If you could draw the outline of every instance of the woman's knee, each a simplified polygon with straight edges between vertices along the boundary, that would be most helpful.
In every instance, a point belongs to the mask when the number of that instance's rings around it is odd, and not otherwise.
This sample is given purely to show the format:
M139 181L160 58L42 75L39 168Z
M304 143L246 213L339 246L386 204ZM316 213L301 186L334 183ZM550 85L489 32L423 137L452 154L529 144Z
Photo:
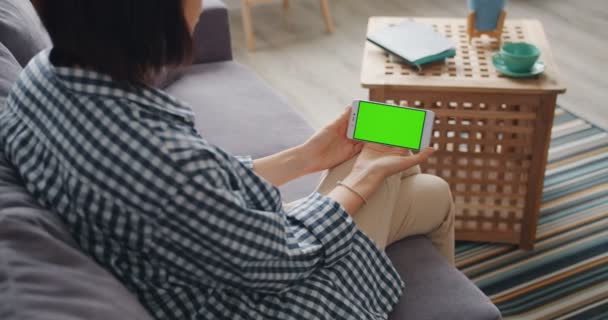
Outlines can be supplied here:
M454 210L451 210L453 203L453 199L451 193L449 184L444 180L438 176L426 174L420 174L411 178L415 178L414 185L415 183L416 197L413 199L423 199L432 211L449 214Z

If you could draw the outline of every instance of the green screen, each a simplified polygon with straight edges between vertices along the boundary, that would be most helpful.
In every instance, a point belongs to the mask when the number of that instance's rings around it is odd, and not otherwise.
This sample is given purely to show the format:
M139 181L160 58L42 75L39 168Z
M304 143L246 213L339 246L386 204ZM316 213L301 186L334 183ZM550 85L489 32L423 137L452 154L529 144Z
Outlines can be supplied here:
M396 146L412 149L418 149L420 148L426 114L424 111L416 110L361 101L359 105L357 120L355 125L354 138L356 139Z

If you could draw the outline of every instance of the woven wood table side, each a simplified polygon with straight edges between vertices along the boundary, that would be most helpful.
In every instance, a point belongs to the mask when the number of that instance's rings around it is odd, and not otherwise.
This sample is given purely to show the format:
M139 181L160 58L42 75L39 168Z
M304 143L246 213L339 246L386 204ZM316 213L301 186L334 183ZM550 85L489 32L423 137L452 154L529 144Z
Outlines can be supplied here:
M432 144L438 150L422 168L424 172L440 176L450 184L456 205L456 235L459 240L484 241L519 244L522 248L531 249L534 245L545 168L557 95L565 91L558 78L558 73L541 24L534 20L506 20L502 41L525 41L537 45L542 51L541 60L546 64L546 73L534 78L514 80L503 76L496 71L491 62L492 54L499 50L498 41L486 38L477 38L469 45L465 19L412 18L416 21L430 25L438 32L451 39L457 45L457 56L444 61L424 66L421 73L368 41L365 46L361 79L362 86L369 89L370 99L406 106L429 109L436 113ZM407 18L385 17L371 17L367 33L371 33L387 26L397 24Z

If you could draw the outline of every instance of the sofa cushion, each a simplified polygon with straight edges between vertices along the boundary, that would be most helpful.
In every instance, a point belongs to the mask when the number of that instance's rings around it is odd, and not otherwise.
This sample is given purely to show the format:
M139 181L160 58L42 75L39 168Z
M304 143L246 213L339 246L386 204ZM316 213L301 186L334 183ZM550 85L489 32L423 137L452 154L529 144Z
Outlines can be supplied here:
M0 154L0 319L6 320L29 319L63 319L67 320L98 319L138 319L145 320L152 319L134 297L112 276L79 250L63 224L52 213L42 209L20 184L20 180L13 169L6 163L4 155Z
M0 110L4 106L6 98L10 92L12 86L18 77L22 69L19 64L8 49L0 42Z
M439 254L428 239L424 237L411 237L387 247L387 253L406 285L404 293L399 302L389 317L389 320L429 320L438 319L496 320L501 318L500 312L484 293L480 290L458 270L448 264Z
M180 77L167 88L168 92L191 105L196 115L196 126L207 140L223 148L234 155L250 155L256 158L280 151L303 142L313 133L312 129L287 103L280 95L246 67L231 61L192 66L184 69ZM284 200L288 201L297 199L311 193L319 180L319 175L310 175L292 182L281 188Z
M26 0L2 0L0 3L0 42L6 46L21 65L25 66L33 56L42 50L51 46L51 41L38 16L30 1Z

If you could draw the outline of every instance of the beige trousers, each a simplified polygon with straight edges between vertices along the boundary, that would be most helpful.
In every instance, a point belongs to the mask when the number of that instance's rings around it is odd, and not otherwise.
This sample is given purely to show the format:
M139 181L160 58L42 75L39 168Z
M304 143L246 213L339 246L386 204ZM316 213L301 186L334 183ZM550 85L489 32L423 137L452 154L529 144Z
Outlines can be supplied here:
M414 235L423 235L428 237L443 256L453 265L454 261L454 206L449 186L445 181L438 177L426 174L421 174L419 167L415 167L387 178L381 188L374 193L367 203L354 214L353 218L359 229L375 242L379 248L383 250L389 245L406 237ZM317 191L322 194L326 194L336 187L337 181L344 179L351 170L354 162L354 158L342 164L325 172Z

